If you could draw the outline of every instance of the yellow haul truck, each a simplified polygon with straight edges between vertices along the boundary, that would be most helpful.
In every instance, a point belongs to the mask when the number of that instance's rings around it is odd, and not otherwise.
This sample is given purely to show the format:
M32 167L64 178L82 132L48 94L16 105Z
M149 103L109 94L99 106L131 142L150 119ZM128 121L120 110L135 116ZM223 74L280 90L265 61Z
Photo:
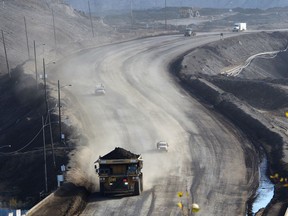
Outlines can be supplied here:
M102 157L100 156L98 160L95 163L95 169L99 176L100 186L100 192L102 195L111 194L129 194L140 195L143 190L143 175L141 171L143 164L143 160L141 156L142 155L138 155L119 147L116 147L114 150Z

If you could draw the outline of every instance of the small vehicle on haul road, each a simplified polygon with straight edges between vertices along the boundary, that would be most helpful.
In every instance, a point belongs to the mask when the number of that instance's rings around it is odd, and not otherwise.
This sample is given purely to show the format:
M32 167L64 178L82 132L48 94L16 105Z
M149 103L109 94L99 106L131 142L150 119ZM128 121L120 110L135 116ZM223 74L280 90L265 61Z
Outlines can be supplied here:
M232 29L233 33L234 32L246 31L247 30L246 23L235 23Z
M143 175L141 171L143 164L143 160L141 155L137 155L117 146L114 150L107 154L95 161L95 169L99 176L100 187L100 191L101 195L112 194L127 194L140 195L143 190ZM96 167L98 163L99 167Z
M196 35L195 30L194 32L192 28L186 28L184 34L185 37L195 36Z
M168 152L168 146L169 146L167 142L165 141L159 141L157 144L157 149L159 150L163 150L167 152Z

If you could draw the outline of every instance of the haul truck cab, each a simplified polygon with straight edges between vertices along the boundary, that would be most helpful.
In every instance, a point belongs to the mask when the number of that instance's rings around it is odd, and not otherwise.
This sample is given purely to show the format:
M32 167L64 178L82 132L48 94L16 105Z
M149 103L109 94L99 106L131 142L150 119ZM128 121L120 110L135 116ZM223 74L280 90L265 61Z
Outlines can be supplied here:
M117 147L112 151L104 156L99 158L95 163L95 169L99 176L100 187L100 191L101 195L112 194L129 194L140 195L143 190L143 175L141 171L143 165L143 161L141 155L137 155L130 152L122 148Z

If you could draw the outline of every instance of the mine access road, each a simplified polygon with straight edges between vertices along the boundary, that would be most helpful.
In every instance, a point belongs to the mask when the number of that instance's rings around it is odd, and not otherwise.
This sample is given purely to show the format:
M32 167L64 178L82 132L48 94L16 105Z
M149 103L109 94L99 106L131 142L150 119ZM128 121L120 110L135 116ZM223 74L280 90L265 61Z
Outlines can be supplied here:
M176 206L179 201L187 202L186 191L189 195L189 203L197 203L201 209L198 215L245 215L251 185L254 180L252 175L258 165L254 160L249 164L245 159L245 150L252 144L228 122L210 108L202 105L185 91L169 71L169 63L178 56L196 47L219 39L219 35L199 35L192 38L186 38L182 35L175 35L147 38L109 45L83 50L64 59L49 67L49 71L53 74L53 79L73 85L69 90L71 107L70 108L77 118L78 126L87 138L84 143L79 143L79 147L73 157L70 175L75 183L86 183L97 191L89 197L88 203L81 216L100 215L181 215L180 209ZM98 179L93 164L100 155L104 155L116 147L122 147L134 153L141 154L144 161L143 173L144 177L144 192L139 196L128 196L102 197L97 193L98 185ZM161 140L169 142L169 152L157 152L156 143ZM99 95L95 93L95 87L100 84L105 85L105 93ZM184 192L184 197L180 198L176 194L180 191Z

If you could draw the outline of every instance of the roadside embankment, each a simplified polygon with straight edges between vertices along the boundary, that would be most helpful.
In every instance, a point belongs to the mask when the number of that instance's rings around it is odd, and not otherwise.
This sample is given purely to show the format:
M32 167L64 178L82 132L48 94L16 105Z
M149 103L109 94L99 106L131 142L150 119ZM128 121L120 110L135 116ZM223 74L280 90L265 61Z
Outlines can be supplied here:
M279 127L275 122L275 114L279 119L282 111L287 107L285 100L287 93L285 82L274 82L279 79L279 66L271 66L269 71L265 73L260 64L266 60L258 61L256 65L252 60L252 66L246 67L244 71L236 76L230 77L224 73L226 69L230 69L242 63L251 56L258 53L271 51L284 50L287 45L287 33L274 32L270 34L264 33L241 35L237 37L224 39L204 46L191 51L188 55L181 56L171 65L171 69L180 79L185 88L189 91L197 98L204 103L212 105L215 110L223 115L239 128L251 139L259 153L264 151L268 161L268 166L267 175L274 177L271 179L275 185L275 194L269 205L267 206L262 215L277 216L283 216L288 204L286 183L288 175L287 132L286 126ZM252 160L251 155L246 154L246 161ZM273 58L279 63L279 59L276 54ZM281 54L282 61L286 61L282 56ZM283 113L281 119L285 118ZM261 70L257 71L257 68L261 68ZM247 165L247 173L249 168Z
M283 159L283 145L288 142L287 138L280 132L266 119L254 109L241 101L231 94L223 91L217 87L203 79L200 78L190 77L190 79L185 81L186 86L191 92L212 105L216 111L217 111L227 118L243 131L249 137L259 150L263 148L270 164L269 175L278 172L280 176L286 175L287 171L283 165L287 163ZM265 210L263 215L280 216L287 207L287 198L283 194L287 193L287 188L276 184L274 198L269 206L273 207L273 203L278 205L272 210ZM249 165L248 161L253 160L250 155L247 154L246 162L247 169L249 169Z
M66 183L61 186L58 190L51 194L27 212L27 216L49 216L53 215L62 216L78 215L83 209L86 205L86 199L88 195L88 191L83 187L78 187L71 183Z

